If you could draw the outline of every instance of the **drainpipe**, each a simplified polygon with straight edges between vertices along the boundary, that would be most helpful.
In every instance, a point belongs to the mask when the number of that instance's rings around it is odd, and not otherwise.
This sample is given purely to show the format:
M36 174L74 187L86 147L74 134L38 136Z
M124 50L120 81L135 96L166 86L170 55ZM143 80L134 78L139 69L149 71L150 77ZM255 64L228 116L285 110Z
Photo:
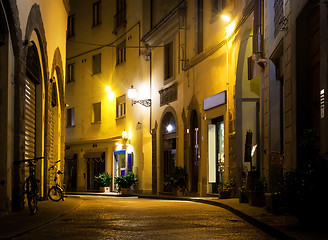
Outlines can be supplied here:
M262 23L262 0L254 0L254 13L253 32L253 52L252 59L262 68L264 68L264 63L268 63L266 59L262 58L263 52L263 42Z

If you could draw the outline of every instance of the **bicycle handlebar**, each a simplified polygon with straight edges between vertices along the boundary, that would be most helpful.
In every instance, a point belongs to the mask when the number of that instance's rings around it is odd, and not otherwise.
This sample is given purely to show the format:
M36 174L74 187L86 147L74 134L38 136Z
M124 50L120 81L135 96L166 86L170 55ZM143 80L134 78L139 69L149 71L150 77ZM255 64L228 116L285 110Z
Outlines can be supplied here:
M49 171L50 169L54 169L54 168L58 162L62 161L61 160L57 160L54 165L49 167Z
M41 159L44 159L46 157L35 157L37 158L27 159L22 160L14 161L14 163L18 163L17 164L22 162L26 162L37 161Z

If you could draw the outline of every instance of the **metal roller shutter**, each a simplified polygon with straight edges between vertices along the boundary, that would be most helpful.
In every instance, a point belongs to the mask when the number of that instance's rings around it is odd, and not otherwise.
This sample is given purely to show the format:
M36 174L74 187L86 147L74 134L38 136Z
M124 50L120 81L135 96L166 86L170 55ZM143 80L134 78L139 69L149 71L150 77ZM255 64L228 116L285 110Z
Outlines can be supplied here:
M29 159L35 157L36 127L36 98L35 85L31 80L27 79L25 81L25 136L25 159Z

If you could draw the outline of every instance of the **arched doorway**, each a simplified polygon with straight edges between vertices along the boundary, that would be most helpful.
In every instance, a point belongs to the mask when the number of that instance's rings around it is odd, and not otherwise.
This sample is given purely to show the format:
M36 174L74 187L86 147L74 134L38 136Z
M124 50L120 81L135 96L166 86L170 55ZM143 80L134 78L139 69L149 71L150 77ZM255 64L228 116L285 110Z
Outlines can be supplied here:
M198 116L196 110L193 110L191 114L190 125L190 142L191 156L190 160L191 184L191 192L198 192L199 169L199 133L198 120Z
M167 176L172 174L174 168L176 164L176 123L175 118L172 112L166 112L162 120L161 131L162 137L163 157L162 168L161 166L163 179ZM171 191L170 186L164 186L163 187L165 192L167 192ZM163 180L163 185L164 185L164 181Z

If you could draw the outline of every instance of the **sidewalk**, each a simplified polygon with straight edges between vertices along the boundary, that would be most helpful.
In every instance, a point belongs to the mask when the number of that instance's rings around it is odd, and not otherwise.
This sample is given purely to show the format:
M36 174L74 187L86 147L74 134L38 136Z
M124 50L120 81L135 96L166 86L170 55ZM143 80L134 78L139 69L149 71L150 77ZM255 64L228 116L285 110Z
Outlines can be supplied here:
M296 218L292 216L276 215L270 213L266 211L264 207L256 207L252 206L247 203L239 203L239 198L223 199L218 199L218 197L181 197L165 195L166 196L139 196L139 198L163 199L182 200L203 203L221 207L226 209L235 214L243 219L247 222L255 226L273 237L277 239L287 239L310 240L328 240L328 233L327 228L321 232L315 231L308 231L302 228L297 225L298 222Z
M49 200L47 201L39 201L39 208L38 212L34 216L29 213L28 207L20 212L15 212L9 215L0 216L0 239L11 239L48 223L72 211L82 204L83 200L81 198L71 197L66 197L65 201L55 202Z

